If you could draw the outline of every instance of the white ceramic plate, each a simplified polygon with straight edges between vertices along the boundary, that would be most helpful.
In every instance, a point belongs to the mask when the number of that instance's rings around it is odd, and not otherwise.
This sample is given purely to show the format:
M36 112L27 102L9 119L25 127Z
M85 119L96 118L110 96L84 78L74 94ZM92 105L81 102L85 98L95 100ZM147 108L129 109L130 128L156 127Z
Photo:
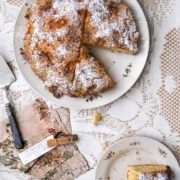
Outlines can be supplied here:
M156 140L145 137L132 137L121 140L112 146L104 153L99 162L97 166L95 179L98 180L127 180L127 176L128 165L145 164L160 164L169 165L171 168L174 174L172 178L174 180L180 180L180 168L178 163L175 157L169 149L165 146Z
M80 98L74 98L65 96L59 99L55 98L44 86L43 81L39 80L37 76L35 76L30 67L25 61L23 57L20 53L20 50L23 46L23 39L25 31L26 20L24 16L25 16L28 8L34 4L35 0L27 0L20 12L17 19L14 32L14 43L13 41L15 58L20 69L23 75L26 80L35 91L40 95L46 99L51 101L59 106L63 106L71 108L81 109L92 108L104 105L109 103L115 100L120 97L130 89L139 77L142 72L146 62L149 50L149 34L148 25L144 14L140 6L136 0L123 0L130 5L134 12L137 23L140 30L141 37L140 48L139 54L134 56L132 55L128 55L121 53L114 53L110 51L99 48L92 48L92 52L104 65L109 73L112 77L117 83L116 87L106 92L101 94L102 97L95 99L92 101L87 102L86 99ZM132 66L130 72L126 78L122 76L130 63Z

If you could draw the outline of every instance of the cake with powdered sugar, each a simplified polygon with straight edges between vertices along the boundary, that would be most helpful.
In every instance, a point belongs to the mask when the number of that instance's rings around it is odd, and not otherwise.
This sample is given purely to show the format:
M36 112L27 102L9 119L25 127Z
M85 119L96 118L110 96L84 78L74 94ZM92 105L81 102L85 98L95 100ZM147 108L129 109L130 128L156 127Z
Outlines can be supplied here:
M138 32L134 17L130 8L127 4L122 2L118 3L114 1L108 0L90 0L88 4L87 12L85 20L85 26L83 40L84 43L87 44L98 46L109 49L113 51L123 52L131 54L137 54L138 50L139 32Z
M87 45L96 45L101 47L133 54L138 53L138 43L139 35L131 10L126 3L119 2L115 2L108 0L37 0L34 7L28 11L27 17L28 21L25 35L23 52L33 71L44 83L49 90L55 97L59 98L63 95L66 95L74 97L84 97L96 95L109 89L114 87L115 83L95 57L90 53Z
M171 170L170 172L170 167L166 165L132 165L128 167L127 179L130 180L170 180L170 176Z

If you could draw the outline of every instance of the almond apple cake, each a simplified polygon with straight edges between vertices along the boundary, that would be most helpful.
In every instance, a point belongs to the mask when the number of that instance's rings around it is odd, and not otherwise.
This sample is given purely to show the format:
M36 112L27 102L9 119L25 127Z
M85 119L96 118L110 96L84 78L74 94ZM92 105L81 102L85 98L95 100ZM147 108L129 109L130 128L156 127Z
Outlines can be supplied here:
M170 180L170 167L165 165L132 165L128 167L128 175L127 173L128 180Z
M95 45L110 49L111 50L120 51L132 54L136 54L138 51L138 44L139 34L131 11L127 4L115 2L107 0L37 0L35 6L30 10L26 16L28 20L24 41L24 46L23 51L25 57L31 66L34 73L43 81L45 85L54 96L58 98L64 95L75 97L84 97L98 94L113 87L115 83L95 57L90 53L87 45Z

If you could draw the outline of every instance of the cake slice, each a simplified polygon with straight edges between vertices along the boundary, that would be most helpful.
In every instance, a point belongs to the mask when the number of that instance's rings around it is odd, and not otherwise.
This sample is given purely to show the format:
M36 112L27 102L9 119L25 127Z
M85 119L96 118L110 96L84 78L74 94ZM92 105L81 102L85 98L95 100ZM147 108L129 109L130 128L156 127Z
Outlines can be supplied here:
M88 48L84 46L82 46L80 50L79 63L76 64L75 73L73 84L74 90L75 90L72 95L72 96L81 97L97 95L102 92L111 88L115 85L114 81L112 79L105 70L102 64L99 63L96 59L96 58L91 55Z
M130 165L128 168L127 179L130 180L170 180L170 167L166 165Z
M123 52L131 54L137 54L138 50L139 32L138 32L136 23L131 10L129 6L126 3L108 0L90 0L87 8L87 12L85 20L85 24L83 40L84 44L99 46L105 48L109 49L113 51Z

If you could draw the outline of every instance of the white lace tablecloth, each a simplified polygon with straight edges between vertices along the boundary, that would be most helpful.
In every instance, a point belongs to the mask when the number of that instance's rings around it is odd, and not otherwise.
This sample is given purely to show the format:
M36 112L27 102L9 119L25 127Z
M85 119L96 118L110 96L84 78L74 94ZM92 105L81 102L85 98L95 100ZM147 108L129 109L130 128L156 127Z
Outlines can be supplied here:
M129 136L140 135L152 137L166 144L174 153L180 161L180 17L180 0L138 0L145 12L149 23L151 38L151 45L149 57L143 74L133 88L125 95L115 102L99 108L88 110L70 110L71 114L71 121L73 132L78 134L80 138L78 145L79 149L87 159L91 167L91 170L77 179L82 180L92 180L94 175L95 167L100 156L105 149L111 144L117 140ZM15 105L17 111L24 105L36 98L36 94L29 87L21 75L14 61L12 44L13 30L15 20L23 0L0 0L0 53L9 63L15 73L17 80L11 87L12 100ZM18 175L17 172L5 169L0 167L0 177L3 179L26 179L27 177ZM91 119L94 112L101 112L103 119L98 126L92 126ZM6 118L3 108L2 94L0 91L0 119ZM4 130L0 130L0 138L3 131Z

